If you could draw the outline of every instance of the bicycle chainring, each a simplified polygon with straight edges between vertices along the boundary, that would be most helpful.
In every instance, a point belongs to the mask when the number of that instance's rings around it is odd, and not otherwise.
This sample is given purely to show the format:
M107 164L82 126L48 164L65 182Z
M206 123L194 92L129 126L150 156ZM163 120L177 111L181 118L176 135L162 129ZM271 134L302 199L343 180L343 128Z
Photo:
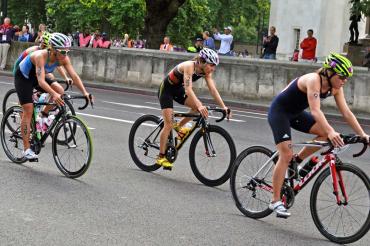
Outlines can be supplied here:
M166 157L169 162L172 163L177 159L177 149L172 145L168 145L167 148L166 153Z
M295 200L295 196L293 188L285 184L284 184L281 191L281 198L284 204L287 209L291 208L293 205Z

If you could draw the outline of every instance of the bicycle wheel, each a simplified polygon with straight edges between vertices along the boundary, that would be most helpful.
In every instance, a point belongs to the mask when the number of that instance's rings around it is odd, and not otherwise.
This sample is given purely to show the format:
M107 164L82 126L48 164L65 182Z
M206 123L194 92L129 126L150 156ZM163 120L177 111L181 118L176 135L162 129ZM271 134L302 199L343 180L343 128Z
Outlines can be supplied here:
M208 186L217 186L226 182L229 178L232 165L236 157L236 149L232 138L226 130L216 125L209 125L207 130L203 133L202 129L196 133L191 143L189 151L189 157L191 168L194 174L199 181ZM215 152L214 155L210 152L212 145ZM203 141L198 141L202 139Z
M77 117L72 115L68 115L65 119L60 120L55 128L52 143L52 151L55 162L59 170L66 176L70 178L77 178L83 175L88 169L92 159L92 155L93 151L91 135L87 127L83 121Z
M13 162L20 164L25 162L27 160L23 156L23 148L24 150L23 142L21 134L21 122L22 108L19 106L12 106L7 110L2 119L1 126L1 142L5 153L9 159Z
M67 100L65 101L64 102L66 106L66 109L65 107L67 114L69 114L75 116L76 116L75 110L71 102ZM58 144L63 144L65 140L64 141L64 136L62 136L62 139L57 139ZM74 133L76 133L76 126L78 125L74 125L73 129L72 127ZM54 133L52 131L50 135L53 138ZM74 135L69 135L72 136Z
M4 95L2 107L2 110L3 116L7 110L8 109L12 106L17 105L19 104L19 100L17 95L16 90L15 88L11 89Z
M272 212L268 207L271 199L272 189L272 175L276 159L276 158L265 166L264 165L271 157L273 153L272 151L262 146L253 146L246 149L238 155L235 161L231 172L230 183L233 198L237 207L245 216L257 219L265 217L271 214ZM258 175L256 177L257 171L260 171Z
M160 118L156 116L152 115L143 115L135 121L130 131L129 138L129 149L131 157L136 165L141 169L149 172L154 171L160 168L160 165L156 165L156 157L159 152L160 140L159 136L162 126L157 126L160 122Z
M351 164L341 164L336 167L337 172L341 173L342 178L348 198L348 204L337 205L336 197L333 193L333 186L331 174L329 168L325 169L318 177L313 186L311 193L310 204L311 214L314 222L320 233L331 241L343 244L352 243L358 240L366 234L370 227L370 184L369 177L359 168ZM341 190L338 186L340 199L344 201Z

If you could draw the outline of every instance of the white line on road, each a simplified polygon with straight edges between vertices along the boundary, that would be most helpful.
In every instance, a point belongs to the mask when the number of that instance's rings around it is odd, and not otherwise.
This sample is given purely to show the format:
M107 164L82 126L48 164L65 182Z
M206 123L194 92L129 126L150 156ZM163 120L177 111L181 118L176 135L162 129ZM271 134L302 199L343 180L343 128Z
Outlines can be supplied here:
M0 84L14 85L14 83L4 82L0 82Z
M160 111L161 109L153 107L139 105L131 104L120 103L107 101L103 101L101 102L117 105L130 107L137 108L142 108L149 109L158 110Z

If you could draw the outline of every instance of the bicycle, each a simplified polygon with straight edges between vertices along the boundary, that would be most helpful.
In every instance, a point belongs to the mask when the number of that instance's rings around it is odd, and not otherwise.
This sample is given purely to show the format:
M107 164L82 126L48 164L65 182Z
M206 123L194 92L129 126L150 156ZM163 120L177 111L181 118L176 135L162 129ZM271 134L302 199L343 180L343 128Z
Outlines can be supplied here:
M191 168L194 174L199 181L208 186L217 186L222 184L229 179L232 164L236 157L236 149L233 140L227 131L219 126L211 124L199 114L181 113L175 112L173 117L188 117L193 118L194 123L187 135L180 141L175 138L172 131L169 136L167 145L166 156L171 163L175 161L179 152L184 144L195 131L198 128L200 128L193 138L189 150L189 156ZM129 146L130 154L135 164L141 169L148 172L154 171L162 167L155 163L160 144L159 136L164 124L164 120L154 115L143 115L134 122L129 135ZM212 107L207 107L208 111L218 112L222 113L222 117L215 121L220 122L226 117L226 113L223 109ZM216 171L211 169L216 169L216 164L225 163L225 167L219 169L220 171L215 174L204 173L208 171ZM203 161L207 161L203 165L199 164ZM217 160L216 157L221 157L221 160ZM142 161L140 157L144 157Z
M55 118L47 129L45 133L36 131L36 115L37 117L36 107L40 106L51 105L56 106L56 103L41 102L34 102L34 111L31 122L31 132L30 137L31 149L38 155L44 146L45 142L49 135L53 132L52 141L52 151L54 160L58 168L66 177L73 178L77 178L84 174L88 169L92 159L92 139L88 128L83 121L76 116L68 113L66 103L67 102L74 99L85 99L85 105L79 108L80 110L85 109L88 105L89 100L84 96L77 96L63 95L64 105L55 107L57 111ZM1 123L1 130L0 134L2 146L8 158L14 163L21 164L27 161L23 154L23 143L20 126L22 114L22 108L19 106L12 106L6 112ZM38 158L30 161L38 161ZM77 155L71 157L72 153Z
M370 181L368 176L359 168L351 164L343 163L337 155L348 149L349 144L363 143L362 151L352 156L357 157L364 153L368 145L366 140L356 135L341 135L346 146L339 148L334 148L330 143L323 141L311 141L292 145L294 146L329 147L327 151L320 153L324 157L301 179L297 174L297 169L295 165L291 165L288 169L281 193L281 198L286 208L293 207L296 195L322 170L312 187L310 198L310 209L313 220L320 233L331 241L338 243L351 243L357 241L367 233L370 227ZM244 150L235 160L231 174L230 183L233 198L237 207L245 216L256 219L266 217L273 212L268 208L272 192L272 174L273 168L278 158L278 151L273 152L262 146L253 146ZM329 168L323 168L329 163ZM351 208L354 214L349 213Z
M2 113L5 114L6 110L12 106L9 105L17 105L18 103L18 98L15 87L14 89L13 87L12 89L8 90L4 96L2 106ZM33 94L34 101L36 102L40 96L43 92L42 88L38 86L34 89ZM71 88L72 88L72 84L71 81L59 80L55 80L60 84L65 84L64 91L68 91L70 87ZM75 110L74 110L72 105L69 104L68 106L72 114L75 115Z

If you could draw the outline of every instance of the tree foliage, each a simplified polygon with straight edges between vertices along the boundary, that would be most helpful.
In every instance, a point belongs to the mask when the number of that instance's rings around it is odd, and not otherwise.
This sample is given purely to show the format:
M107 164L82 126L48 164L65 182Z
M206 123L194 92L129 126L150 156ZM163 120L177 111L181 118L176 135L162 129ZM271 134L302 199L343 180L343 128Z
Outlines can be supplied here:
M34 26L38 26L41 23L45 23L47 18L46 16L45 1L43 0L30 0L26 1L22 0L12 0L8 2L8 15L11 19L12 23L20 26L26 23L30 23Z
M351 5L351 13L355 13L356 14L361 13L368 17L370 16L370 0L349 0L349 2Z

